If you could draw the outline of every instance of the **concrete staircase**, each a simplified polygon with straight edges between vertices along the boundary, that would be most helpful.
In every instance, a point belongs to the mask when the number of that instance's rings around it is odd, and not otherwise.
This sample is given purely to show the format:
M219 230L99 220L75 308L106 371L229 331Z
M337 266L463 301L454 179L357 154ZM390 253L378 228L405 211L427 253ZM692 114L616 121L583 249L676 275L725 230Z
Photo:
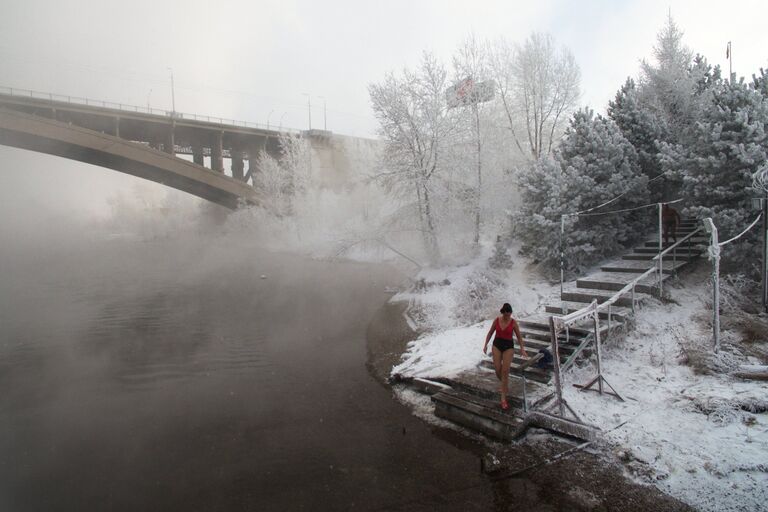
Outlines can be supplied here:
M559 315L575 312L596 300L601 304L657 263L651 259L659 253L657 236L642 243L620 258L606 263L597 272L565 285L559 301L546 305L542 313L518 320L528 355L533 356L542 348L551 349L549 318L553 314ZM432 398L436 405L436 415L497 438L510 440L520 436L525 423L520 420L522 411L518 409L503 415L490 395L472 398L471 390L464 389L458 397L455 392L444 391L434 394ZM633 318L635 309L658 294L658 274L653 274L636 284L634 297L627 293L611 306L610 312L599 312L601 340L606 340L617 331L624 330ZM696 235L663 257L662 281L666 281L703 254L701 245L707 243L706 237ZM568 332L559 334L560 361L562 365L574 354L593 332L592 321L587 321L583 324L570 327ZM525 380L545 384L550 383L554 369L524 365L524 361L516 353L509 372L512 376L521 377L524 371ZM697 220L684 220L676 233L678 241L698 229ZM522 397L509 397L513 408L522 406ZM493 369L491 361L483 361L482 366ZM575 432L584 432L571 426L567 427Z

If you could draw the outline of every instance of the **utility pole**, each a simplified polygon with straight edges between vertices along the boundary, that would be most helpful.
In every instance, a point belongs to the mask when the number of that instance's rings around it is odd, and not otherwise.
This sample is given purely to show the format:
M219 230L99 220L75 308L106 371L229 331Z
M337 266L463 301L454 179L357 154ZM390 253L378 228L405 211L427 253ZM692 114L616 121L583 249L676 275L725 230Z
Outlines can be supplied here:
M762 267L762 302L764 310L768 313L768 190L766 190L763 198L762 199L763 234Z
M726 55L729 60L729 83L733 83L732 61L732 44L730 40L727 45L727 55Z

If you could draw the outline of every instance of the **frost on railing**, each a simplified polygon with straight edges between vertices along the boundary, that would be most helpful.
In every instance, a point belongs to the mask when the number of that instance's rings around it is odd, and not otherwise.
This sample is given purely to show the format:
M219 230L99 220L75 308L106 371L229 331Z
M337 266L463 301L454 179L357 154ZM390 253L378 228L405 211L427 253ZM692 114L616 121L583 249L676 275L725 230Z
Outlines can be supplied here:
M0 86L0 93L11 96L43 100L60 103L107 108L124 112L143 113L175 119L193 120L227 126L261 129L286 133L301 133L300 130L281 127L277 129L273 126L257 123L212 116L207 116L166 110L120 103L97 100L81 97L42 92L32 90Z

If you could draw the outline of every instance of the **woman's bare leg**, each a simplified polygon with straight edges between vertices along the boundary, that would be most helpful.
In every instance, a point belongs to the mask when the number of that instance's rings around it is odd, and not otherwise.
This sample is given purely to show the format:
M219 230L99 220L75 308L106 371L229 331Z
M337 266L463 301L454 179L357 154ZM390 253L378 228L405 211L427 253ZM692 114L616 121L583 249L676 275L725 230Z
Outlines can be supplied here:
M514 350L515 349L511 348L503 352L502 356L501 373L502 373L501 380L501 400L506 401L507 396L508 392L508 388L509 374L511 363L514 357Z
M496 375L499 380L502 380L502 372L501 374L502 366L502 352L494 346L492 348L493 362Z

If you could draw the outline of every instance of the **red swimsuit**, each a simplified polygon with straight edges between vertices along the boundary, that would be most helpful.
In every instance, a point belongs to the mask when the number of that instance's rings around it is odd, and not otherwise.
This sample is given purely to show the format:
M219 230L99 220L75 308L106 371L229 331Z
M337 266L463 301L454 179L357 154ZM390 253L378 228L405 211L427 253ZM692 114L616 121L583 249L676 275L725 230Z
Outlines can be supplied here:
M515 327L516 322L513 317L506 328L501 330L499 318L497 317L494 321L493 326L495 330L495 337L492 345L497 348L502 352L508 349L512 349L514 345L513 340L514 327Z

